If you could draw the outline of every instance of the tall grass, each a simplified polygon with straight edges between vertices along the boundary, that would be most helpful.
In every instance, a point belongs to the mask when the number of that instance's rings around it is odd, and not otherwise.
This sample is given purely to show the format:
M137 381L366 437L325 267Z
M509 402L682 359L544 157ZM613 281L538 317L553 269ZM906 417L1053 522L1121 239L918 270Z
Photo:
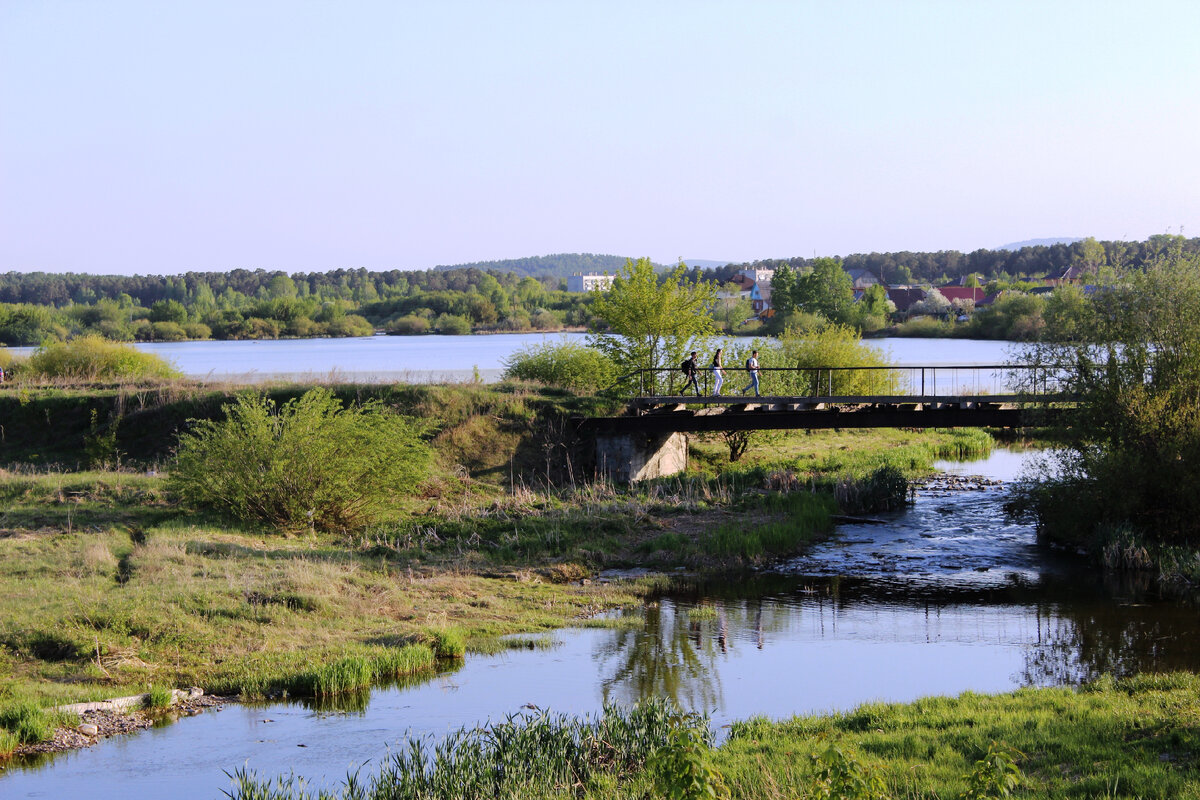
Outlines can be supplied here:
M145 705L146 709L159 710L167 708L173 704L174 700L174 695L171 688L156 684L151 686L145 697Z
M23 700L0 707L0 753L4 753L4 744L8 743L10 752L17 744L29 744L49 740L58 726L72 721L70 716L40 706L32 700Z
M283 696L322 698L361 692L375 683L391 680L432 670L436 659L432 648L421 643L397 647L362 648L359 652L342 653L341 657L321 661L316 667L311 664L312 657L301 652L265 654L255 659L248 659L218 674L208 684L209 691L220 695L239 696L245 699L259 699Z
M723 557L736 557L752 560L765 556L793 553L820 533L829 530L832 524L830 515L838 509L830 494L801 492L764 496L759 502L760 507L786 514L784 520L749 526L744 522L725 523L710 531L701 540L701 548L708 554Z
M699 729L703 742L712 744L706 718L682 715L664 700L652 699L626 709L606 704L601 716L572 717L541 712L510 716L503 722L476 728L463 728L438 741L430 737L413 737L365 784L352 777L338 793L322 793L319 797L367 800L454 800L571 795L643 770L650 759L671 741L672 733L682 727ZM254 773L241 768L234 775L233 800L299 800L313 797L295 777L260 781Z

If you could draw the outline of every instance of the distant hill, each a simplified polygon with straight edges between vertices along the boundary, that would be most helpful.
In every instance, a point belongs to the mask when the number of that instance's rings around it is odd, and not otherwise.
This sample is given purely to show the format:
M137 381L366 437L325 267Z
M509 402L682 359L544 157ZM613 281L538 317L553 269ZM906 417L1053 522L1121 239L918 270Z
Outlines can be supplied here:
M556 254L515 259L469 263L453 265L439 265L433 270L444 272L455 270L474 268L483 271L492 270L515 273L522 276L566 278L575 273L606 273L615 274L625 263L627 259L623 256L589 254L591 253L572 253L570 254Z
M1082 240L1084 237L1058 237L1056 238L1046 238L1027 240L1019 242L1002 245L994 249L1010 251L1017 251L1025 247L1048 246L1059 244L1065 244L1069 245Z
M682 261L690 268L711 269L715 269L726 266L734 262L726 260L694 259L688 259L686 258Z

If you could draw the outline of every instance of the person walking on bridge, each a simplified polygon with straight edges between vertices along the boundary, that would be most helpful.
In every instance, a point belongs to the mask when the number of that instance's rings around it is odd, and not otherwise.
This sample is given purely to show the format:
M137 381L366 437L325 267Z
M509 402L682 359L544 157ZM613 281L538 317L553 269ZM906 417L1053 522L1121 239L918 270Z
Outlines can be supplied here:
M697 398L701 394L697 379L698 369L697 361L698 351L692 351L688 359L683 362L682 367L685 378L684 386L681 390L681 394L685 393L690 386Z
M715 385L713 393L715 397L720 395L724 377L722 361L721 357L722 349L718 348L715 352L712 363L712 368Z
M759 363L757 357L758 351L754 350L746 362L746 368L750 378L750 383L743 387L742 394L745 395L752 387L756 397L761 397L759 382Z

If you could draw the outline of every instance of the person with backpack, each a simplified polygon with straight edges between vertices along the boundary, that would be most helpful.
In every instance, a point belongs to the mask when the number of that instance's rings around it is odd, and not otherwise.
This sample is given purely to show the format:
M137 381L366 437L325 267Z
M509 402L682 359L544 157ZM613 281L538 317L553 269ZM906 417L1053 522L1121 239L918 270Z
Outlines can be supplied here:
M698 371L696 360L698 355L697 351L692 351L689 357L681 364L681 368L685 376L685 383L681 393L682 395L690 385L696 397L700 396L700 390L698 385L697 376Z
M750 383L742 389L742 394L745 395L749 389L753 388L756 397L761 397L759 386L759 364L757 359L758 351L754 350L751 355L746 361L746 369L750 376Z
M724 378L721 357L722 349L718 348L715 352L712 363L712 369L715 383L714 396L720 395Z

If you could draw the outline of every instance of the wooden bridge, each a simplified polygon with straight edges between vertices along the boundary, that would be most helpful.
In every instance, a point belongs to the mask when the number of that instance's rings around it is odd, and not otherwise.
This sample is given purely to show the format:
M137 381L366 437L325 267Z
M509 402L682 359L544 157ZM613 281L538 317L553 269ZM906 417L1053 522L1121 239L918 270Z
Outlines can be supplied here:
M697 373L699 394L683 391L684 377L678 369L640 370L621 379L630 396L623 415L577 420L580 432L597 438L597 463L619 480L634 480L675 472L687 465L684 433L766 430L893 427L912 428L985 427L1010 428L1046 424L1070 401L1061 391L1064 370L1055 367L994 365L904 365L881 367L759 368L761 396L745 396L740 392L751 379L744 367L726 369L721 395L711 393L715 386L711 368Z

